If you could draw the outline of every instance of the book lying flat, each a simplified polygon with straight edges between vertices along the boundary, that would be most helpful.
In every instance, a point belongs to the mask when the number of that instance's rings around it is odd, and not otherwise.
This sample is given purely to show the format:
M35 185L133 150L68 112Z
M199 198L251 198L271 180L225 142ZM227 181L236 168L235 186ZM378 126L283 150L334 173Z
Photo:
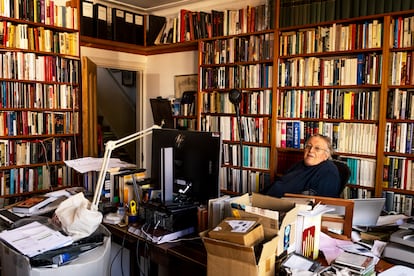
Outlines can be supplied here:
M45 207L48 204L52 202L58 198L54 197L51 197L40 195L36 195L25 200L12 207L12 211L16 213L30 214L33 213L41 208Z

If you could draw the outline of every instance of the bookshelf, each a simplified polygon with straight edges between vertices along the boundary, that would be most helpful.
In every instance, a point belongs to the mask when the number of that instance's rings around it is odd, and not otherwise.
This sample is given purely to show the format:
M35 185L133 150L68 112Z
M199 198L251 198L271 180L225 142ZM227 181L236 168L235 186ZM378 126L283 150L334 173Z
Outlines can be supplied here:
M249 14L250 8L239 9L239 13L246 13L248 18L253 20L234 25L236 29L230 29L220 26L213 32L218 36L214 38L204 38L199 40L199 82L198 103L199 129L205 131L220 132L223 142L223 149L220 187L223 192L240 193L259 191L263 186L264 180L268 178L271 173L273 151L271 145L271 126L273 102L274 72L274 43L275 35L273 26L274 12L273 1L266 1L263 5L270 13L264 17L262 23L258 23ZM229 93L233 88L241 91L242 99L240 105L240 110L242 130L242 137L239 137L237 118L234 105L229 101ZM225 13L230 14L230 11L214 11L213 17L222 18ZM243 186L239 185L241 176L243 180ZM239 154L241 146L243 153ZM213 22L221 21L213 19Z
M80 68L79 51L79 21L77 1L61 2L57 1L47 6L35 5L38 1L32 1L33 6L28 9L21 8L22 2L12 1L10 6L5 5L0 12L0 57L1 61L0 90L0 164L1 197L6 199L76 184L77 178L74 172L64 165L63 161L74 158L79 151L78 147L80 111L79 102L79 72ZM53 16L52 11L63 16Z
M364 1L332 1L336 6L334 16L328 19L323 14L318 18L297 22L285 14L297 13L303 15L307 10L303 7L297 7L292 11L293 1L281 1L281 19L279 31L279 40L280 46L275 56L279 61L277 114L275 143L278 160L277 173L282 174L288 167L285 163L300 160L303 153L302 148L307 136L316 131L330 136L340 159L346 160L352 171L351 177L346 189L345 197L386 197L388 211L404 212L411 215L413 191L412 184L412 126L413 120L411 107L413 87L412 74L413 39L409 30L414 22L412 18L414 11L409 1L401 1L399 7L386 5L373 8L369 3L365 10L358 6ZM348 3L352 8L348 16L343 15L344 9L336 9L338 5ZM357 14L354 5L360 8ZM330 1L322 1L325 5Z

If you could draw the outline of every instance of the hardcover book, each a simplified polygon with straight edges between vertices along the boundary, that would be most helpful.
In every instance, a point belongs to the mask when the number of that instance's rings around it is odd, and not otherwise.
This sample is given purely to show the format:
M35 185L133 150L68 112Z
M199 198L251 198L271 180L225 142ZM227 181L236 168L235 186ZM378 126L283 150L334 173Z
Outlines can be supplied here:
M43 207L57 199L54 197L50 197L39 195L38 196L34 196L27 199L19 203L12 208L13 212L26 214L30 214Z

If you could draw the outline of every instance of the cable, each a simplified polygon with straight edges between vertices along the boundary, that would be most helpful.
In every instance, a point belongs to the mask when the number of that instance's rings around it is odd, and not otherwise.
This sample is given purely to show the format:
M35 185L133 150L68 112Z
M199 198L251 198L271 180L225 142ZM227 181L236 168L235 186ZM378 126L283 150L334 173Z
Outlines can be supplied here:
M112 267L114 262L118 256L120 254L121 254L120 258L121 274L122 276L124 275L123 264L123 251L125 244L125 240L127 235L127 231L125 231L124 234L122 241L121 247L120 248L115 255L112 260L110 266L110 274L112 274Z

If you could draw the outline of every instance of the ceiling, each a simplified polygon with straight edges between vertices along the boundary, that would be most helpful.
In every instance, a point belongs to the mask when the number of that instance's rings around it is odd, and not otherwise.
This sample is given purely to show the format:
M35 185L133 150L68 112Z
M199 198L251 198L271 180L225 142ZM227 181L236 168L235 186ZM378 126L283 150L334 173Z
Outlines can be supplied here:
M184 5L189 3L193 3L197 1L198 0L106 0L106 2L110 2L116 4L132 7L135 9L141 10L143 11L150 12L171 7Z

